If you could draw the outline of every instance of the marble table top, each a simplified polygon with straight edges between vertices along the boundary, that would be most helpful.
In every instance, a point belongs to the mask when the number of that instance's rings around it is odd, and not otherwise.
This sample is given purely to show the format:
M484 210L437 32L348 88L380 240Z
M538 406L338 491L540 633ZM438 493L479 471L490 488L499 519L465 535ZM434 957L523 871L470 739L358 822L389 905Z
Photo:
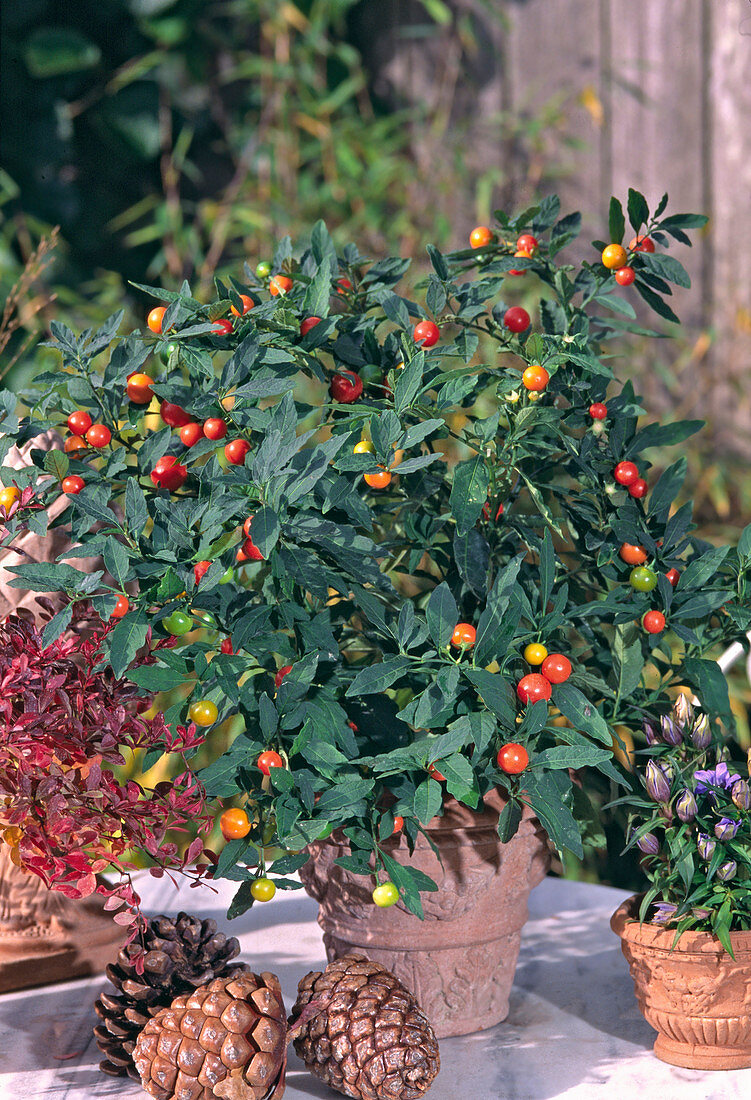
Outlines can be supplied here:
M737 1100L751 1098L751 1069L728 1072L703 1072L678 1069L656 1060L651 1052L654 1034L638 1011L627 966L607 920L626 894L610 888L547 878L533 893L507 1020L488 1031L440 1042L442 1071L428 1094L431 1100L611 1100L637 1097L641 1100ZM96 1069L100 1056L92 1037L93 1001L107 982L98 977L0 996L0 1097L4 1100L70 1100L145 1098L143 1091L130 1080L107 1078ZM229 926L242 943L242 957L257 970L274 970L280 977L287 1006L294 1004L297 981L309 970L326 964L314 902L302 893L285 892L266 905L258 905ZM207 889L177 889L167 881L145 878L138 883L148 912L187 910L216 917L222 925L233 884L221 884L218 896ZM333 1099L337 1094L309 1075L291 1049L286 1100Z

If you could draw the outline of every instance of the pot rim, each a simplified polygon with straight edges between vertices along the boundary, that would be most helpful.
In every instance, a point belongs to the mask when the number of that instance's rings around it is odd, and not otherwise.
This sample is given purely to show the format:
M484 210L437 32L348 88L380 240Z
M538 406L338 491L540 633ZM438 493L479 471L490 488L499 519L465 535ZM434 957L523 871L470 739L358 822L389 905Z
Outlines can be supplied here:
M674 947L675 928L669 928L649 922L639 923L638 910L645 893L640 893L625 899L613 914L610 921L611 930L625 943L636 944L645 949L654 949L675 955L704 957L708 955L719 956L732 961L717 936L710 932L690 930L684 931ZM730 932L730 939L737 965L751 965L751 930L745 931Z

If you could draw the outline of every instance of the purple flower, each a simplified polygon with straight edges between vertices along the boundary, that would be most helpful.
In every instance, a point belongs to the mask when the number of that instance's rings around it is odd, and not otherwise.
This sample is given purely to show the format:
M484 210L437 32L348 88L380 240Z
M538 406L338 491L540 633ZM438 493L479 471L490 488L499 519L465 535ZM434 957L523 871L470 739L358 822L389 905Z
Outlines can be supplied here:
M727 763L723 761L719 763L712 769L698 770L694 772L696 794L707 794L714 798L714 789L731 789L734 783L742 778L737 774L730 774Z
M692 914L696 919L701 921L706 920L710 917L711 913L709 909L702 907L696 907L692 909Z
M659 741L659 737L652 722L648 721L643 722L643 730L647 744L651 746L657 744Z
M676 721L679 726L684 727L691 722L694 712L693 707L686 694L681 694L675 700L673 706L673 711Z
M737 872L737 863L733 860L729 860L720 865L717 872L717 878L722 882L729 882L734 878Z
M734 839L740 826L740 822L727 817L723 817L716 824L714 828L714 832L717 839L725 841Z
M652 904L655 911L652 917L652 921L656 923L667 923L673 916L677 909L677 905L671 903L661 902L656 902Z
M741 779L732 785L731 798L735 806L741 810L747 810L751 809L751 792L748 781Z
M659 764L652 760L649 760L646 766L645 773L645 787L650 797L659 803L665 803L669 801L670 795L670 783L664 771Z
M697 815L698 809L694 795L690 790L684 789L676 799L674 808L677 815L682 822L689 823L693 821Z
M716 841L707 834L699 833L697 839L697 849L700 856L703 860L707 861L711 860L716 848Z
M700 750L708 748L711 743L712 737L708 719L706 715L701 715L695 722L691 730L689 737L693 746Z
M683 739L681 729L669 714L661 717L661 732L663 740L668 744L672 746L677 746L681 744Z
M640 851L646 854L654 855L659 852L659 842L657 837L652 833L648 832L640 837L636 843Z

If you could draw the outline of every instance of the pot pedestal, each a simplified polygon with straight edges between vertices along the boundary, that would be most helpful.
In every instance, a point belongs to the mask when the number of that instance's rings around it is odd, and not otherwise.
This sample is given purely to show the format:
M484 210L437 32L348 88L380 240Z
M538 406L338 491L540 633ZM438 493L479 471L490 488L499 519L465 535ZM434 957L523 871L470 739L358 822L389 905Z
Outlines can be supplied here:
M97 895L81 900L72 900L55 891L50 891L37 876L20 870L10 861L7 846L0 842L0 993L103 972L106 965L114 960L127 934L103 908L103 899Z
M611 928L621 939L622 950L629 964L639 1007L647 1022L659 1033L654 1045L654 1054L665 1063L691 1069L739 1069L751 1067L751 932L730 933L735 959L727 954L715 936L707 932L685 931L673 949L675 930L648 923L638 924L639 897L632 897L622 904L611 919Z
M538 821L526 810L517 833L507 845L500 842L496 829L502 799L490 795L482 813L452 801L447 804L444 815L431 821L426 829L441 855L442 865L422 834L411 857L404 836L389 839L384 847L395 860L413 865L436 881L439 891L422 894L425 921L413 916L401 903L383 910L373 905L371 894L374 882L348 872L333 861L349 851L345 840L338 835L310 846L312 860L299 872L308 892L320 903L319 920L329 960L352 951L362 953L387 967L414 993L439 1038L470 1033L494 1026L505 1018L520 945L521 930L528 917L527 902L531 889L544 878L550 863L547 838Z

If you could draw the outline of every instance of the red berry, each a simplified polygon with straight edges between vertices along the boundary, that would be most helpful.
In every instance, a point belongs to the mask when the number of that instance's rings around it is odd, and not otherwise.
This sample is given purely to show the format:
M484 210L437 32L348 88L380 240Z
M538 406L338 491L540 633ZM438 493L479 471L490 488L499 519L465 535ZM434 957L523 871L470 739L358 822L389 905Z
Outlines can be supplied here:
M81 492L85 485L84 479L77 475L71 475L64 478L61 483L62 491L66 494L71 495L75 495Z
M224 638L221 643L220 648L221 653L231 655L234 653L232 642L230 638Z
M556 684L565 682L570 677L572 670L572 666L570 661L565 655L558 653L552 653L543 660L540 671L543 676L552 683Z
M654 253L655 249L654 241L648 236L644 235L633 238L629 243L629 250L639 252L650 253Z
M665 575L669 583L674 587L678 582L680 574L676 568L671 568Z
M428 772L431 777L435 780L441 782L446 782L446 777L439 771L438 771L434 764L431 763L428 767Z
M363 381L355 372L349 371L333 375L329 388L332 399L340 403L353 403L359 398L363 391Z
M85 450L87 446L85 439L78 435L72 435L65 440L64 447L65 453L74 454L77 452Z
M225 445L224 450L225 457L230 464L239 465L244 465L246 455L250 450L250 443L243 439L235 439Z
M637 499L642 499L647 495L648 487L646 480L638 478L628 486L628 494Z
M242 304L242 314L238 311L234 305L231 306L231 312L233 315L238 317L248 312L254 307L255 301L248 295L241 294L240 297Z
M92 419L88 412L81 410L77 410L69 415L67 419L67 425L70 431L76 435L83 436L92 425Z
M179 428L191 422L191 415L177 405L164 400L160 403L160 416L164 423L173 428Z
M617 464L614 469L614 478L617 483L627 487L637 480L639 476L638 468L633 462L627 461L622 461Z
M203 430L201 424L197 422L190 422L179 429L179 434L181 442L187 447L193 447L203 436Z
M292 669L292 665L287 665L279 668L275 674L274 681L275 687L278 689L281 685L284 678Z
M531 321L529 313L522 307L515 306L506 310L503 320L505 326L512 332L516 334L522 333L529 328Z
M593 403L589 408L589 415L594 420L604 420L607 416L607 408L605 404L601 403Z
M227 426L224 420L220 418L208 418L203 425L203 433L208 440L220 440L226 436L227 432Z
M451 639L451 644L458 648L461 647L467 648L471 647L475 644L476 636L476 628L470 624L463 622L459 622L455 627Z
M117 600L115 607L111 614L111 618L119 618L124 616L128 611L130 606L128 598L124 595L120 595Z
M642 623L643 627L647 633L654 634L660 633L665 629L666 621L664 614L657 610L652 609L646 612L642 618Z
M520 700L525 704L537 702L539 700L550 700L552 692L550 681L544 676L538 673L529 673L520 680L517 686L517 694Z
M285 295L291 290L294 281L288 276L282 274L278 274L270 279L269 285L269 289L272 296Z
M643 546L626 543L622 543L619 549L619 555L624 562L633 566L640 565L647 561L648 555Z
M419 344L424 348L428 348L433 346L438 343L440 336L440 331L435 322L428 320L422 320L414 327L413 336L415 343Z
M233 325L231 320L227 319L219 319L214 323L213 330L216 335L230 335L233 331Z
M393 826L392 835L396 834L402 830L404 825L404 820L403 816L399 815L395 815L393 820L394 824Z
M236 553L236 560L240 562L251 561L260 561L264 560L263 555L250 537L247 537Z
M517 251L529 252L532 256L539 247L539 242L532 234L521 234L516 243Z
M281 756L276 752L272 750L267 750L260 754L257 763L258 768L263 774L268 776L272 768L283 766L283 761Z
M300 335L305 336L313 328L321 322L321 318L316 316L312 316L303 320L300 325Z
M626 266L615 270L614 276L617 283L622 286L629 286L635 281L636 273L634 269L628 266Z
M497 755L497 764L500 769L508 774L519 774L525 770L529 763L529 757L527 749L523 745L516 743L509 743L502 745Z
M163 306L157 306L150 311L147 318L147 326L152 332L158 334L162 332L163 319L168 307Z
M340 294L345 293L353 289L353 285L349 279L345 277L341 277L343 278L338 279L336 285L337 289Z
M499 503L495 516L495 521L497 522L504 512L504 503ZM490 521L490 511L489 504L487 503L483 506L482 515L488 521Z
M157 461L150 475L153 484L158 488L164 488L170 491L180 488L184 483L188 475L187 467L179 463L175 456L164 456Z
M95 423L87 431L85 437L90 446L97 448L102 448L108 445L111 440L111 431L105 424Z
M194 570L195 584L198 585L203 577L211 566L211 561L203 560L194 564Z

